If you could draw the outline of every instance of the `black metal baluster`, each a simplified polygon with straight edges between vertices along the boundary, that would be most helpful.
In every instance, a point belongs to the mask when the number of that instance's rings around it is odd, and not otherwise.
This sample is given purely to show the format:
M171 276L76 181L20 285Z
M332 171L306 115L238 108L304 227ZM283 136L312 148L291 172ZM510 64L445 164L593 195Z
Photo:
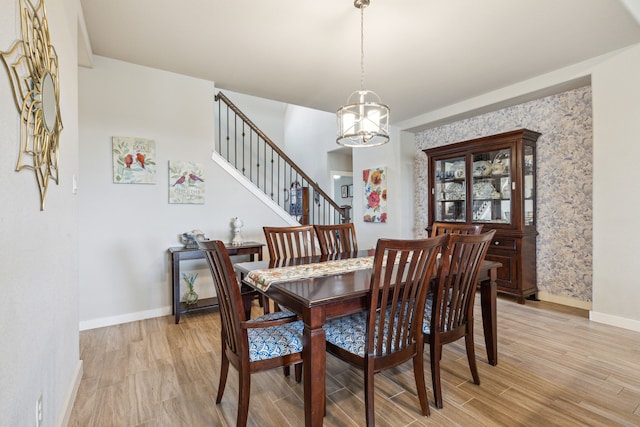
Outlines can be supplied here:
M230 119L229 121L229 109L227 106L227 117L226 134L226 138L227 148L229 144L230 131L229 126ZM221 151L220 154L224 157L223 153ZM225 158L228 162L228 158L226 157Z

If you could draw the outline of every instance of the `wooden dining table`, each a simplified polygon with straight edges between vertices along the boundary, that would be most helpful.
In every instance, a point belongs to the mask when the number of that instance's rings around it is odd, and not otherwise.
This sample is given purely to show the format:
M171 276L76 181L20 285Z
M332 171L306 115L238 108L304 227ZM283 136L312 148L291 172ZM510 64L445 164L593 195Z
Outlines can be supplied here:
M327 320L367 309L367 295L370 286L371 269L364 269L317 277L304 277L293 280L273 283L265 291L246 280L247 274L252 271L270 269L286 266L310 264L326 261L324 257L308 257L285 260L246 262L234 264L236 271L245 277L243 285L252 287L265 295L270 299L299 315L304 323L303 336L303 375L305 426L322 426L325 407L326 349L325 333L323 327ZM501 263L485 260L482 265L479 280L484 334L488 360L491 365L497 365L496 283L497 269L501 267ZM361 251L349 256L371 256L371 252Z

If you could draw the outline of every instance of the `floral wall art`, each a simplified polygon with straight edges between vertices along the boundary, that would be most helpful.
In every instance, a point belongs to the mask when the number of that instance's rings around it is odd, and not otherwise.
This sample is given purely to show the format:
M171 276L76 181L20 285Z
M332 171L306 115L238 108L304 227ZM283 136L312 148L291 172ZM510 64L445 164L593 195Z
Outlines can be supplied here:
M156 166L155 141L141 138L125 137L119 137L113 136L112 141L113 169L113 177L114 183L125 184L155 184L156 180Z
M387 195L386 178L387 176L386 167L379 167L377 168L363 170L364 195L365 199L364 214L363 218L364 222L386 223L387 219Z
M204 173L202 165L198 163L185 161L169 161L169 203L176 204L204 204L205 200L205 186Z

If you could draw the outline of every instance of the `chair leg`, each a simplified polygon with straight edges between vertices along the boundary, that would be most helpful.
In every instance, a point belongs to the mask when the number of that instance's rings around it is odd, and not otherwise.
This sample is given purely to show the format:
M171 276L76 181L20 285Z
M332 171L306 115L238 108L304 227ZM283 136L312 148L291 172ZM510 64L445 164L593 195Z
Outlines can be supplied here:
M265 314L269 314L270 312L270 306L269 299L265 296L263 295L259 298L261 298L261 304L263 307L263 313Z
M418 393L419 400L422 412L425 417L430 415L428 404L424 374L424 362L423 347L417 351L416 355L413 360L414 374L416 385L416 389Z
M441 409L443 405L440 372L440 364L442 349L442 345L438 343L430 343L430 357L432 378L434 398L437 408Z
M218 391L216 399L216 403L220 403L223 395L226 384L227 377L229 365L229 360L226 354L226 349L224 343L222 346L222 353L220 371L220 376L219 380Z
M249 404L250 390L250 378L251 374L247 366L246 369L239 369L239 388L238 399L237 422L237 427L245 427L247 423L248 415Z
M295 376L295 381L299 383L302 381L302 372L303 364L301 363L299 363L294 366Z
M364 377L365 399L366 423L367 427L374 427L375 425L374 395L374 380L373 361L365 367Z
M465 335L465 340L467 356L472 376L475 384L478 385L480 384L479 374L478 373L475 355L474 346L474 341L473 332L472 330Z

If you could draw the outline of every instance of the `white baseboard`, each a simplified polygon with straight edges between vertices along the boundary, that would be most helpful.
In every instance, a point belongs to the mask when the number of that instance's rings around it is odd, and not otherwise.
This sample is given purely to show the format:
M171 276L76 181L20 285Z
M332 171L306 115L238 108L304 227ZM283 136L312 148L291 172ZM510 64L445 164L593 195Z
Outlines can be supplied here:
M589 317L590 320L592 321L609 325L638 332L640 332L640 321L632 319L624 318L603 313L599 312L591 311Z
M64 409L60 415L57 423L57 427L65 427L68 425L70 417L80 384L83 374L83 361L79 360L75 371L73 383L71 388L68 393L63 406Z
M640 332L640 321L607 314L599 312L592 311L592 302L588 302L574 299L574 298L558 296L543 292L538 292L537 297L542 301L550 302L572 307L587 310L589 311L589 319L592 321L634 331Z
M131 313L115 316L82 321L80 321L79 326L80 331L115 325L124 323L169 315L172 313L172 307L168 306L163 308Z
M592 302L578 300L574 298L568 297L559 296L551 294L544 292L537 292L537 298L543 301L555 303L571 307L587 310L592 310Z

